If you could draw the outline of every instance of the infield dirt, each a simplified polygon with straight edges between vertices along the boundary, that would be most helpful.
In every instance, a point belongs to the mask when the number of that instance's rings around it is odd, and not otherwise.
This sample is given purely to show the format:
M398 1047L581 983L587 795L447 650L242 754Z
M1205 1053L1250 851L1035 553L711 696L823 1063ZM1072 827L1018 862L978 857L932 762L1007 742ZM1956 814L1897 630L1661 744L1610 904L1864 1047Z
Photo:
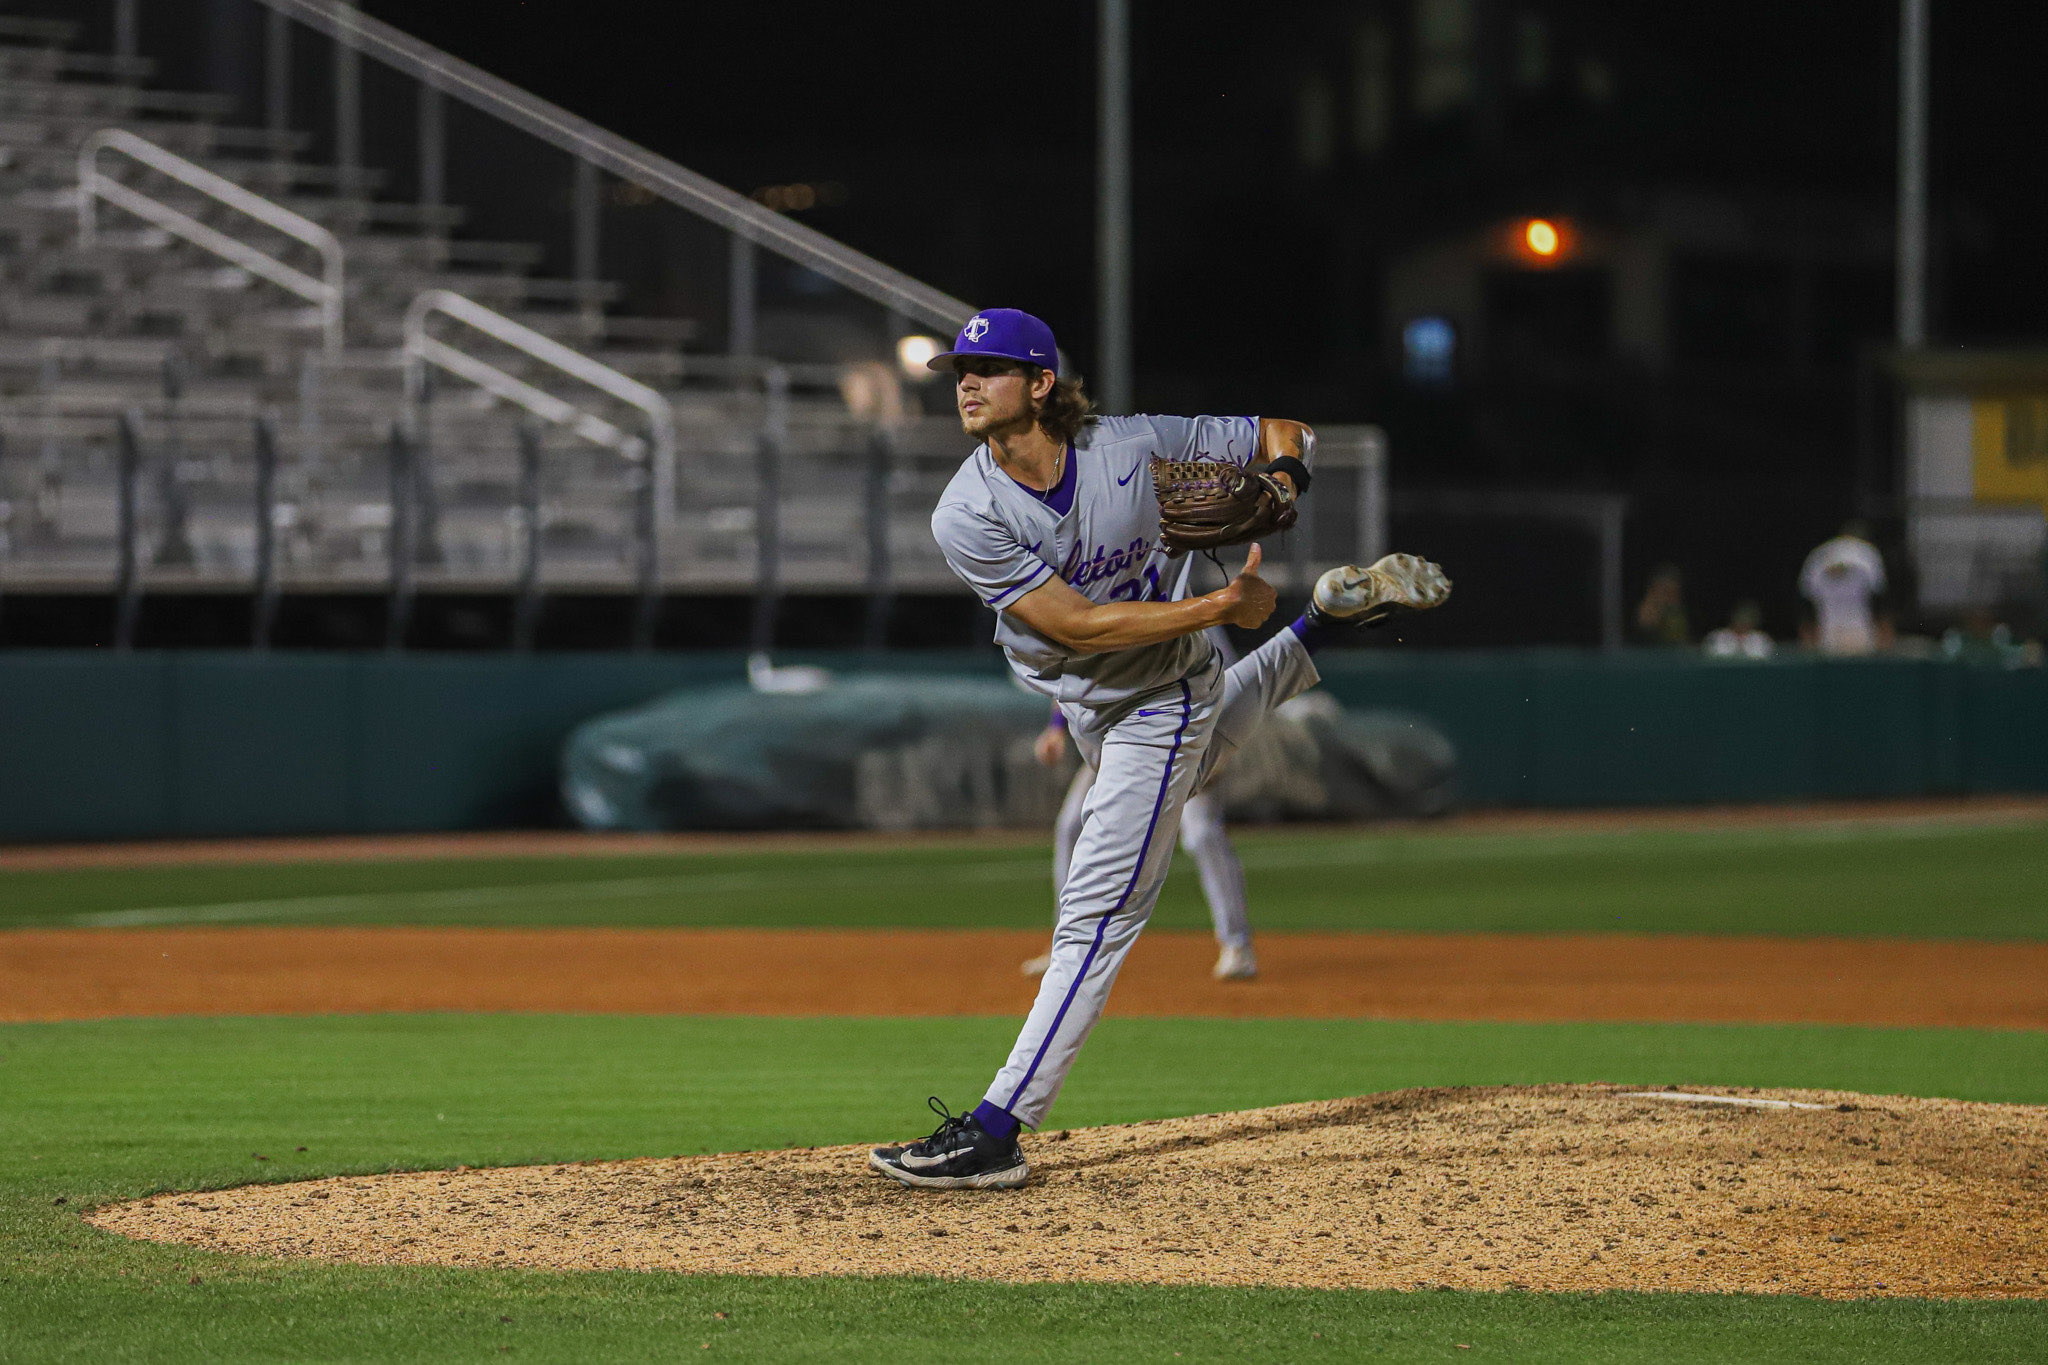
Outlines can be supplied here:
M940 1016L1025 1012L1037 987L1016 965L1044 948L1045 934L1017 931L882 930L322 928L252 927L109 930L17 930L0 937L0 1022L161 1015L358 1013L429 1010L783 1015ZM1261 979L1220 984L1208 978L1215 945L1206 934L1154 930L1143 936L1121 975L1109 1013L1122 1016L1745 1022L2048 1029L2048 943L1627 935L1273 934L1260 937Z
M119 1234L219 1251L361 1263L796 1275L918 1274L1011 1281L1119 1281L1345 1288L1709 1291L1825 1296L2048 1297L2048 1112L2034 1107L1806 1091L1699 1091L1804 1108L1677 1102L1606 1086L1424 1090L1043 1135L1026 1143L1036 1174L1023 1191L932 1194L907 1190L868 1170L859 1146L335 1179L161 1196L94 1211L88 1221Z

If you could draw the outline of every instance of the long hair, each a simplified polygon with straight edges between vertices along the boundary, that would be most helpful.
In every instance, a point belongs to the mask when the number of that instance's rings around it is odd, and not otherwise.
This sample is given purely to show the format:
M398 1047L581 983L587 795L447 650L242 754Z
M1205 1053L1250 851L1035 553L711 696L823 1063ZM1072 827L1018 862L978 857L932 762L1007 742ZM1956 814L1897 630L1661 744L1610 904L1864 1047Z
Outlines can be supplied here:
M1038 427L1050 438L1063 444L1072 441L1083 429L1097 420L1092 401L1085 392L1082 381L1076 378L1056 377L1053 389L1040 406L1037 416Z

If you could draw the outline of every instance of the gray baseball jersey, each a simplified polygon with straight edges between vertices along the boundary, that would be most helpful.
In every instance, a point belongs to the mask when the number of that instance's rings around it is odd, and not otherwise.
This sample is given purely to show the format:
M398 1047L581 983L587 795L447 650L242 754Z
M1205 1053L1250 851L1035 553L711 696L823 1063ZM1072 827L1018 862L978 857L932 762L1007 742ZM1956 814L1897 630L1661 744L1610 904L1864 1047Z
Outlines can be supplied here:
M1004 609L1056 575L1094 602L1180 599L1187 595L1192 556L1172 557L1159 540L1159 511L1148 468L1151 458L1217 460L1246 465L1258 449L1256 417L1104 416L1075 439L1060 487L1042 493L1023 486L997 467L985 444L977 448L948 485L932 516L933 533L952 570L998 613L996 638L1023 684L1056 700L1092 707L1111 706L1171 683L1205 666L1213 647L1201 632L1158 644L1101 654L1082 654L1039 636Z

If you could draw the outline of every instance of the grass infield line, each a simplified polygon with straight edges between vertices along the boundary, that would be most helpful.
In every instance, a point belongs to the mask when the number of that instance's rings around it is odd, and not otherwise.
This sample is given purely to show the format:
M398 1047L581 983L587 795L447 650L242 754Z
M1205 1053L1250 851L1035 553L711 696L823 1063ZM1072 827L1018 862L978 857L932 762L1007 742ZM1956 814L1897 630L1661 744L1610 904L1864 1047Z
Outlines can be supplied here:
M1877 824L1559 834L1440 834L1296 828L1247 830L1237 840L1250 880L1253 925L1263 931L1643 932L2048 939L2048 820L1988 826L1929 823L1903 828ZM713 927L1038 927L1051 919L1049 854L1041 844L990 851L952 843L913 848L762 849L755 852L621 857L561 857L0 871L0 927L298 923L645 925ZM1167 928L1205 926L1208 918L1188 860L1176 860L1154 923Z
M744 872L708 872L489 886L442 892L390 891L319 897L289 897L195 905L155 906L77 914L69 921L77 926L111 928L333 918L434 918L447 912L508 911L546 907L566 899L582 902L676 901L750 893L825 894L855 889L912 888L929 882L930 870L919 866L815 866L807 859L791 859L787 866ZM1450 841L1388 834L1356 842L1341 842L1326 836L1279 842L1261 832L1243 840L1239 855L1248 872L1371 869L1397 864L1469 864L1504 860L1575 858L1600 851L1618 836L1613 832L1564 835L1466 835ZM1950 837L1958 827L1951 821L1901 824L1835 823L1733 831L1664 831L1630 836L1644 852L1666 844L1680 850L1707 844L1730 855L1814 845ZM961 883L1043 884L1048 869L1045 857L982 858L948 867L946 876Z
M447 912L547 909L569 899L583 904L642 900L662 902L763 892L828 894L849 889L911 888L929 880L929 872L913 866L869 868L796 868L739 872L721 872L496 886L441 892L391 891L320 897L290 897L193 906L163 906L79 914L70 921L79 927L116 928L330 918L433 919ZM981 861L949 870L949 877L960 882L1038 882L1047 875L1044 858Z

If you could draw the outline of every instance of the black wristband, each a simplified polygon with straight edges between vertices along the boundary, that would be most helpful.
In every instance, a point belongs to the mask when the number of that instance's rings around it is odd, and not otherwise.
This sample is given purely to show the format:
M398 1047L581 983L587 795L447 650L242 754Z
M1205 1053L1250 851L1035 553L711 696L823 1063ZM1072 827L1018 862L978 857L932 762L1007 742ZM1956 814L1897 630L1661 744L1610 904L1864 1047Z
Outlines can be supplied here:
M1308 493L1312 481L1312 477L1306 465L1294 455L1282 455L1270 461L1262 472L1269 474L1286 473L1290 476L1297 496Z

